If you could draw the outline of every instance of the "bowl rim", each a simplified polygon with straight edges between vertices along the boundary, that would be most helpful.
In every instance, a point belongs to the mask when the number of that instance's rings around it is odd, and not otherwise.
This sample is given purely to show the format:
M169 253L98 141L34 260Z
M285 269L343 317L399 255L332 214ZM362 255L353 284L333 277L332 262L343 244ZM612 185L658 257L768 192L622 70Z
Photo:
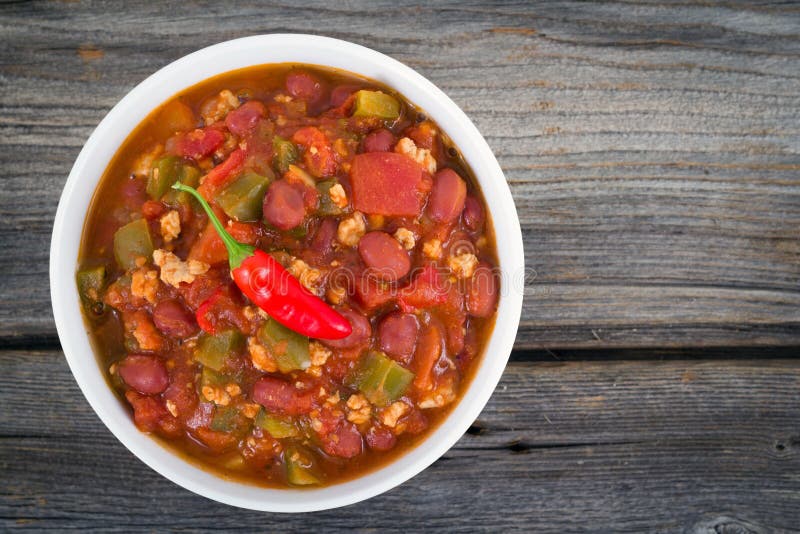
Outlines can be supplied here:
M67 362L83 394L99 418L123 445L153 470L190 491L225 504L255 510L275 512L309 512L344 506L381 494L418 474L450 449L480 414L501 378L512 349L520 319L524 285L524 254L519 220L507 181L487 142L463 111L443 92L415 70L379 52L351 42L315 35L278 33L245 37L215 44L182 57L159 69L127 93L104 117L83 146L71 170L59 200L52 233L49 269L53 312L57 330ZM273 63L301 63L345 70L384 82L421 108L454 140L481 187L494 223L502 281L496 323L470 385L447 417L423 441L382 467L350 480L316 489L285 489L265 488L220 477L177 455L157 440L139 431L105 380L104 372L92 349L82 315L74 277L86 214L100 177L123 141L152 110L183 90L209 77L245 67ZM79 220L71 214L81 213Z

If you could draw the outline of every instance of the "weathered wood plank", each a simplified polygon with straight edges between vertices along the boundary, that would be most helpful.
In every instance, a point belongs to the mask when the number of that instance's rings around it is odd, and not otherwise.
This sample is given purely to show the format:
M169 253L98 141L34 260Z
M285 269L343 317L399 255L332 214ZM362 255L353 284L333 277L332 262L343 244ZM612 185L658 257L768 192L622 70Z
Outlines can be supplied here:
M0 338L12 340L54 331L46 283L47 250L55 204L70 167L81 146L104 113L134 85L164 64L202 46L243 35L281 31L320 33L355 41L389 54L419 70L447 92L477 124L497 154L511 185L523 227L529 274L517 348L800 344L800 127L800 12L791 4L751 4L699 5L623 2L594 5L561 2L545 4L467 2L397 6L395 2L317 2L298 7L240 2L222 14L213 2L171 6L137 1L120 3L14 3L0 6L0 162L5 186L0 194L0 247L13 253L0 255Z
M105 429L82 398L59 352L5 352L0 353L0 469L0 530L18 527L115 531L222 528L251 530L279 524L283 532L307 531L310 519L318 529L487 531L521 530L542 532L597 531L721 532L713 528L743 528L742 532L789 531L800 523L800 365L791 360L770 360L568 363L519 363L509 366L497 391L475 425L444 458L406 484L368 502L333 511L290 517L247 512L212 503L174 486L141 464Z

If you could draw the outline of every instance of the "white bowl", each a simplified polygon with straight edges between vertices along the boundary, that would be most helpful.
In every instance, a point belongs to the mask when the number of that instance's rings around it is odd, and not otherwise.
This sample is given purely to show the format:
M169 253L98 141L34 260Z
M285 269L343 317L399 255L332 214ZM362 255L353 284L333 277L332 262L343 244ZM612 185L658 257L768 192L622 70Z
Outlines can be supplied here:
M194 52L162 68L128 93L104 118L83 147L69 175L58 206L51 243L50 266L51 297L58 334L70 368L90 405L112 433L133 453L153 469L182 487L220 502L249 509L278 512L315 511L348 505L380 494L416 475L446 452L459 439L481 412L501 377L514 343L521 311L522 289L519 283L524 266L522 238L515 206L501 169L483 137L459 107L429 81L410 68L389 57L365 47L336 39L300 34L275 34L249 37L225 42ZM128 410L108 385L93 352L82 316L75 278L81 234L92 195L110 160L128 135L152 110L177 93L205 79L227 71L260 64L287 62L321 65L350 71L387 84L400 92L441 126L460 150L479 181L494 222L502 279L496 326L471 384L448 418L419 445L384 467L350 481L316 489L271 489L225 480L184 460L135 427Z

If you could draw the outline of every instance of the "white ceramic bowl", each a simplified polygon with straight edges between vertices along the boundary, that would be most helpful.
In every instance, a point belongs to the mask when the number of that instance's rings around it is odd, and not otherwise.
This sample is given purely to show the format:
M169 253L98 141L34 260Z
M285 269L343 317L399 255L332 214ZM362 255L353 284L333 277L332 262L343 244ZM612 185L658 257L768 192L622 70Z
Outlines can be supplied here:
M519 283L524 265L522 238L514 203L500 166L478 130L456 104L424 77L398 61L365 47L336 39L300 34L277 34L249 37L225 42L194 52L162 68L128 93L104 118L83 147L66 182L57 210L51 244L50 265L51 296L57 329L66 359L86 399L111 432L132 452L153 469L179 485L201 495L231 505L263 511L288 512L315 511L347 505L375 496L411 478L439 458L460 438L483 409L502 375L515 338L521 312L522 290ZM74 276L84 221L93 193L108 163L128 135L153 109L177 93L205 79L227 71L260 64L289 62L321 65L350 71L388 84L426 112L447 133L461 151L479 181L494 222L503 281L496 325L471 385L447 419L419 445L389 465L350 481L318 489L267 489L225 480L190 464L136 428L127 409L108 386L92 350L83 320Z

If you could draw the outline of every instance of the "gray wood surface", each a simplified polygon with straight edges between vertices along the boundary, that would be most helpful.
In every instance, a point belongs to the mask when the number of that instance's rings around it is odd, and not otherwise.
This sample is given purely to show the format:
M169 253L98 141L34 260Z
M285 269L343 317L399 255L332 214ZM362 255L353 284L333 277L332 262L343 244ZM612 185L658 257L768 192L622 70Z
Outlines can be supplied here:
M698 3L625 1L602 3L323 1L299 4L246 1L159 3L137 0L125 2L0 2L0 400L0 530L194 531L216 527L243 531L374 530L501 531L642 531L707 533L798 531L800 513L800 241L800 4L775 2ZM522 221L529 275L516 352L498 390L476 424L446 456L414 479L378 498L340 510L291 517L241 511L205 500L173 485L140 463L105 429L81 396L58 348L47 286L48 249L56 203L72 163L92 129L124 94L157 69L193 50L231 38L270 32L301 32L329 35L363 44L403 61L433 81L461 105L488 140L505 171Z
M0 352L0 404L5 408L0 414L0 530L16 527L71 529L100 528L111 531L221 528L291 532L332 529L406 532L423 528L441 531L512 531L561 532L573 530L691 532L773 532L798 527L800 454L800 368L791 360L776 360L511 364L487 408L468 434L437 463L407 483L377 498L338 510L291 516L249 512L217 504L182 490L137 461L102 425L80 394L59 352Z
M791 4L670 5L622 2L598 5L461 2L398 7L396 2L320 2L303 7L239 2L233 8L192 2L166 7L159 2L13 3L0 6L0 162L5 187L0 195L0 246L13 253L0 255L1 287L6 305L0 311L0 337L22 341L54 331L46 283L48 243L57 200L73 160L95 125L126 92L158 68L195 49L237 36L284 31L322 33L364 44L399 59L431 79L460 104L488 139L507 175L522 221L529 275L518 348L789 344L800 343L800 90L800 11Z

